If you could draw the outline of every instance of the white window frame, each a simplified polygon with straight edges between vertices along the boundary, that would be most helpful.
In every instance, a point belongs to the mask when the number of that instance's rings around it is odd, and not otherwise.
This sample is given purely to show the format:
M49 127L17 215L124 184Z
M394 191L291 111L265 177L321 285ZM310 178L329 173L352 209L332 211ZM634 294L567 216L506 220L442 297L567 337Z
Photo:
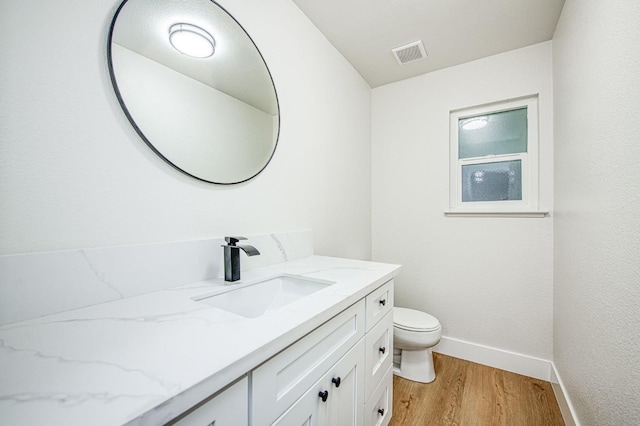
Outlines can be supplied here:
M531 216L545 216L544 212L539 212L539 132L538 95L530 96L450 111L450 177L449 210L444 213L450 215L493 215L516 216L520 215ZM527 107L527 152L459 159L458 123L460 119L518 109ZM462 166L467 165L507 161L520 160L522 176L522 200L484 201L462 202Z

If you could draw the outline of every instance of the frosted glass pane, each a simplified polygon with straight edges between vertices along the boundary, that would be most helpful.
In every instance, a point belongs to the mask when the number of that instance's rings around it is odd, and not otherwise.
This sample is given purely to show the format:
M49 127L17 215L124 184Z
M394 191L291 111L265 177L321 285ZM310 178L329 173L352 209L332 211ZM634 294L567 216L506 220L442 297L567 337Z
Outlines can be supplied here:
M459 158L469 158L505 154L527 152L527 107L513 110L460 119L458 123L459 137Z
M462 166L462 202L487 201L522 200L522 183L521 160L514 160L508 161L467 165Z

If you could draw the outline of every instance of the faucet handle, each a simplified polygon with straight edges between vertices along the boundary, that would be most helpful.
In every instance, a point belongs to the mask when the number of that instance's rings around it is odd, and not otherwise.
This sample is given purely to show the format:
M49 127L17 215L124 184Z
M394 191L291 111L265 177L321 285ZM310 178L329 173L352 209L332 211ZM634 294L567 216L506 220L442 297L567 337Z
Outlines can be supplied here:
M233 246L237 245L235 244L241 240L246 240L247 238L239 236L235 236L237 237L225 237L225 241L230 245Z

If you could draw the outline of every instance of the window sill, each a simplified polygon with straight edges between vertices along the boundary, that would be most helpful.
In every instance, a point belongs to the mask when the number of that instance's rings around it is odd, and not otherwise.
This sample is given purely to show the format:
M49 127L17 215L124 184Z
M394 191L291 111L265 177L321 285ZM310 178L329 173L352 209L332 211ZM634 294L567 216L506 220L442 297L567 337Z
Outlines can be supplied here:
M514 217L537 218L543 218L549 216L549 212L545 211L514 211L510 212L506 211L496 212L463 211L445 211L444 215L448 217Z

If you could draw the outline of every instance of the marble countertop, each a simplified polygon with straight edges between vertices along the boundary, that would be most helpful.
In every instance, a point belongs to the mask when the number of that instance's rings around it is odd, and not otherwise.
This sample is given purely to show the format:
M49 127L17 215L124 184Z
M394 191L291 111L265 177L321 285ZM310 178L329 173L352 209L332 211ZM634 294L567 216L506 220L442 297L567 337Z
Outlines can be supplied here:
M217 278L43 317L0 326L0 425L46 424L61 425L157 425L172 419L277 353L396 275L400 267L395 265L319 256L312 256L244 272L241 284L283 273L335 281L333 285L261 317L245 318L209 306L192 299L224 289L225 282Z

